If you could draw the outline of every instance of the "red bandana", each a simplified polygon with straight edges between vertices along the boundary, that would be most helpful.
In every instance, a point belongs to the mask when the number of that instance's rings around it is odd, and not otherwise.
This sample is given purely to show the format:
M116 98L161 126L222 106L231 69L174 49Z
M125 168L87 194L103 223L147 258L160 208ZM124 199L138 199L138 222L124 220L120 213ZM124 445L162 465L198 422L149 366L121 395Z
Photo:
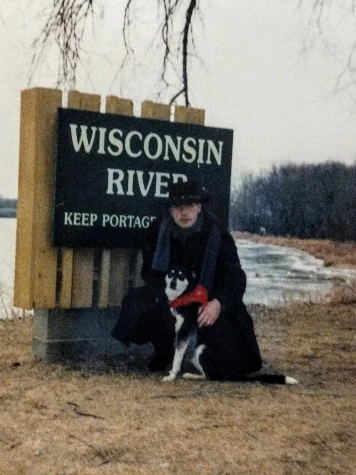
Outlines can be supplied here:
M178 307L185 306L191 303L199 303L204 306L208 303L208 294L207 289L203 286L199 284L190 292L169 302L169 306L174 308Z

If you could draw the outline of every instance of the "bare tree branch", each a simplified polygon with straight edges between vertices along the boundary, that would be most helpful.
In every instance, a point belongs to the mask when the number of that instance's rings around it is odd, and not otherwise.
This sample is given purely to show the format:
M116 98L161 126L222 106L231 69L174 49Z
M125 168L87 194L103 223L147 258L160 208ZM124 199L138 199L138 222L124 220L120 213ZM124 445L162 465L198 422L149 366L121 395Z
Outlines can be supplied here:
M192 27L194 20L194 14L199 8L199 0L156 0L158 25L156 29L157 39L152 41L150 47L154 49L155 45L162 48L160 81L162 82L164 90L175 89L170 102L174 103L182 95L186 106L190 106L189 93L189 74L190 58L195 55ZM50 9L43 28L40 34L33 43L33 54L30 75L30 84L41 63L46 57L48 47L54 43L59 50L59 69L57 81L57 86L65 85L71 89L75 86L77 71L83 49L84 34L90 17L95 23L94 6L100 4L100 0L52 0L52 5ZM121 77L121 73L125 70L130 62L136 63L136 53L132 38L132 28L137 12L137 0L126 0L123 12L122 36L126 54L114 79Z
M71 87L74 87L76 78L76 72L80 56L83 37L87 22L90 16L93 17L93 4L94 0L53 0L53 5L46 22L39 36L33 43L33 49L34 53L32 59L29 84L31 82L36 70L45 55L46 49L50 42L54 41L58 48L59 52L59 68L57 82L57 86L67 84Z
M316 47L319 39L322 46L329 54L335 58L340 65L340 72L336 78L335 85L335 92L351 91L356 84L356 4L355 0L314 0L311 2L308 0L297 0L297 8L302 14L306 14L305 28L304 47L304 51Z
M184 26L183 41L183 62L182 66L183 72L183 81L184 89L185 105L190 106L188 94L189 93L188 86L188 72L187 67L188 55L189 35L191 31L191 26L193 13L196 7L196 0L191 0L186 13L186 21Z

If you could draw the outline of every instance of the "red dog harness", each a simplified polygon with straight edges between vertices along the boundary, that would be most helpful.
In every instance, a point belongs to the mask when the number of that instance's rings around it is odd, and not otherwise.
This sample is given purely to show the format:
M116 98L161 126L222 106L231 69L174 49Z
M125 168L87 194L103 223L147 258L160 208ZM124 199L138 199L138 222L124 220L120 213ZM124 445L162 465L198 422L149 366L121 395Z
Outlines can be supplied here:
M185 306L191 303L199 303L204 306L208 303L208 294L207 289L203 286L199 284L190 292L169 302L169 306L174 308L178 307Z

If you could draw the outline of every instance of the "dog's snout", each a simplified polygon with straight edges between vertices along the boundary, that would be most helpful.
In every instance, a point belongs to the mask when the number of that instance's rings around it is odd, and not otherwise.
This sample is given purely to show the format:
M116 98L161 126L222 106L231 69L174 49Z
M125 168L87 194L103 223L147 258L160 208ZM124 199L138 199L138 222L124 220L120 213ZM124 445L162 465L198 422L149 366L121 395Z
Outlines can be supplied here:
M172 290L176 290L177 286L177 279L172 279L170 285L170 286Z

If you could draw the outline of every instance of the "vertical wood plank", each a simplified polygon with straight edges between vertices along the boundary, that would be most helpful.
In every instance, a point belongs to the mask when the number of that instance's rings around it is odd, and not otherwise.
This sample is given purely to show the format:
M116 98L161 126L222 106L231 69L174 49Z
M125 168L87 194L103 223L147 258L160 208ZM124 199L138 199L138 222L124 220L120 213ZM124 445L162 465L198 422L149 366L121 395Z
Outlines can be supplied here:
M129 277L130 251L129 249L114 249L110 251L110 264L109 269L102 269L101 279L108 281L107 305L112 306L119 306L128 289ZM115 96L108 96L106 99L106 112L116 114L133 116L133 102L127 99L119 98ZM99 301L101 301L104 306L104 299L99 294Z
M133 104L132 100L127 99L119 98L115 96L107 96L106 99L106 105L105 110L107 113L111 113L123 115L133 116Z
M94 253L93 249L85 248L73 250L73 259L72 282L72 295L71 308L84 308L92 306L93 290L94 264Z
M205 117L205 109L200 109L190 108L182 106L176 106L174 113L174 122L189 123L200 125L204 125Z
M76 308L91 307L93 295L94 251L93 249L82 248L73 250L72 290L72 296L71 307ZM68 108L87 110L90 111L100 111L100 105L101 99L99 95L81 93L77 91L70 91L68 94ZM69 275L63 275L65 285Z
M144 285L144 282L141 276L141 271L143 263L143 258L141 249L137 251L135 251L134 259L134 263L132 271L130 278L132 282L134 287L138 287Z
M19 176L17 224L15 278L14 305L20 307L28 309L35 308L55 308L56 301L57 250L51 246L52 205L53 201L55 156L55 130L57 111L62 102L62 91L43 88L34 88L23 91L21 97L20 142Z
M68 108L85 110L97 112L100 111L101 97L100 95L94 94L82 93L78 91L72 90L68 92Z
M60 308L68 309L71 308L72 296L72 290L73 268L73 249L63 248L60 250L62 254L61 265L61 286L60 291L59 304Z
M34 231L33 220L35 201L35 158L36 154L35 139L35 123L36 111L35 106L36 102L34 92L28 90L21 93L20 130L19 168L18 187L17 219L16 238L15 272L14 295L14 305L22 308L29 309L33 309L33 280L34 260L35 256L34 251Z
M36 248L34 292L34 298L35 308L54 308L56 304L57 253L57 249L53 248L51 243L52 235L52 221L54 194L55 160L55 148L56 132L57 112L62 103L62 94L60 90L54 91L49 89L40 91L41 98L37 105L38 113L41 117L40 124L40 128L37 132L41 138L38 143L37 149L36 190Z
M101 261L98 279L98 307L108 307L109 295L110 270L111 262L111 251L108 249L103 249L101 257Z
M166 104L161 104L150 101L144 101L141 106L141 117L146 118L151 118L163 120L170 120L170 116L171 106Z
M118 248L111 250L111 263L110 270L109 289L109 293L108 306L117 306L121 305L122 300L124 296L127 292L129 287L129 272L130 258L131 254L129 249Z

